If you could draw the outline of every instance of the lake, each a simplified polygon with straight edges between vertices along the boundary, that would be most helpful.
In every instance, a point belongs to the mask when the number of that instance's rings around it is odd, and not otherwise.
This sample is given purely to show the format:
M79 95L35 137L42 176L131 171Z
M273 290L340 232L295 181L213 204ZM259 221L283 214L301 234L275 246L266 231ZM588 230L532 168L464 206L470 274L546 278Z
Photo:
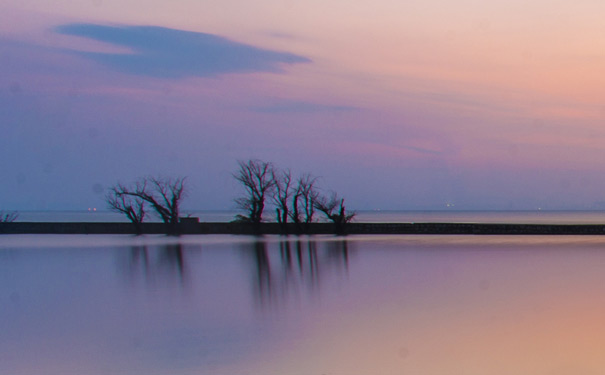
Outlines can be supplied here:
M530 224L596 224L605 223L605 211L548 211L544 210L522 211L460 211L456 210L442 211L409 211L387 210L372 210L370 211L358 211L354 222L381 223L440 222L457 223L507 223ZM64 211L25 211L19 212L18 221L27 222L129 222L125 215L109 211L96 210ZM231 222L240 211L208 211L186 210L182 212L182 216L189 216L198 217L201 222ZM268 221L275 221L272 210L266 210L263 217ZM146 221L159 221L158 217L150 214ZM315 220L326 221L322 214L316 213Z
M313 236L309 237L185 236L4 235L0 237L0 374L207 374L211 375L408 374L431 375L454 374L478 375L597 374L605 367L602 351L605 340L605 237L577 236Z

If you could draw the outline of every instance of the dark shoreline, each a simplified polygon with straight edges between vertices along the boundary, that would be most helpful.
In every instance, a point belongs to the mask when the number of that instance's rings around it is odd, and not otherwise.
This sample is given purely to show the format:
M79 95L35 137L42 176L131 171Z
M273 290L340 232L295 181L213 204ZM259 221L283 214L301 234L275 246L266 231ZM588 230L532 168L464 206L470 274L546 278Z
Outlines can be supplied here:
M477 235L605 235L605 224L504 224L482 223L348 223L345 229L346 234L384 234ZM130 223L114 222L105 223L94 222L14 222L10 223L0 223L0 234L137 234L134 225ZM277 223L263 223L258 226L246 223L212 222L190 222L179 224L175 231L179 234L235 234L239 235L262 234L284 234L283 228ZM287 234L336 234L335 228L332 223L312 223L305 229L297 228L292 224L288 224ZM168 231L164 223L142 223L141 228L141 234L164 234Z

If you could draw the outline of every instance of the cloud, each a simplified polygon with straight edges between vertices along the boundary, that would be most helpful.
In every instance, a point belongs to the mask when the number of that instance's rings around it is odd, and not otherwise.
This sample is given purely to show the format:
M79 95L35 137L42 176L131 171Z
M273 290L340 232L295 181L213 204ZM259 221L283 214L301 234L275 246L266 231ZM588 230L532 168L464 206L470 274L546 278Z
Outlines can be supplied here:
M308 58L290 53L268 50L232 41L217 35L179 30L153 26L109 26L90 24L70 24L57 27L55 31L61 34L82 37L119 46L129 48L133 53L110 53L75 51L71 52L105 65L124 73L164 78L179 78L191 76L205 77L233 73L266 72L281 72L283 65L311 62Z
M307 113L330 112L345 112L357 110L360 108L349 106L327 105L301 101L286 101L262 107L256 107L252 108L253 111L261 113Z
M302 39L298 36L293 34L280 32L278 31L268 31L264 33L264 34L271 37L279 39L293 40L297 40Z

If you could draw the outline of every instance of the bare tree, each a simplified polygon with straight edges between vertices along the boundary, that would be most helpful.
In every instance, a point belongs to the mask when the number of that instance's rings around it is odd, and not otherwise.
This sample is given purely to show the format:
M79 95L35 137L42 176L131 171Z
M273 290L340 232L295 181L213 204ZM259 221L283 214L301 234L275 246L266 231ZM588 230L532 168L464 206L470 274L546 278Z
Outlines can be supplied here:
M275 186L273 198L273 202L276 207L276 215L278 223L282 226L282 232L287 234L287 226L289 215L290 215L289 200L294 191L292 184L291 170L281 171L273 169L272 176Z
M0 222L8 223L13 222L18 218L19 214L16 212L9 212L1 211L0 209Z
M262 223L262 216L265 206L266 199L276 184L273 178L273 164L254 159L246 162L242 161L238 161L239 169L237 173L233 174L234 178L243 184L245 189L245 196L240 198L235 199L237 206L246 212L246 215L239 215L236 217L240 220L258 224Z
M180 207L181 201L186 195L185 187L186 177L169 178L167 177L147 177L141 182L137 184L137 189L131 194L149 203L164 223L174 226L179 223Z
M132 194L132 190L119 183L111 188L106 196L106 200L110 209L113 211L125 214L130 221L134 224L137 234L143 233L141 223L143 222L146 213L145 208L145 201L141 198Z
M339 198L335 192L332 192L329 198L322 196L318 197L315 202L315 207L320 211L325 214L327 218L333 222L335 226L335 232L342 235L345 231L346 224L352 221L356 214L355 212L346 214L346 209L344 203L344 198Z
M317 178L312 176L309 174L304 174L299 180L298 187L300 192L300 196L304 215L304 223L307 224L312 222L314 217L315 209L315 203L319 195L316 189Z
M186 196L186 177L171 178L165 177L147 177L138 181L133 188L129 189L121 186L120 195L125 195L146 202L151 205L155 212L168 227L167 231L170 234L176 233L179 220L181 200Z
M303 225L305 230L308 230L309 224L313 221L315 210L315 202L319 195L316 189L317 178L309 174L305 174L298 179L296 189L293 194L292 199L292 209L290 212L290 217L296 225L299 231Z

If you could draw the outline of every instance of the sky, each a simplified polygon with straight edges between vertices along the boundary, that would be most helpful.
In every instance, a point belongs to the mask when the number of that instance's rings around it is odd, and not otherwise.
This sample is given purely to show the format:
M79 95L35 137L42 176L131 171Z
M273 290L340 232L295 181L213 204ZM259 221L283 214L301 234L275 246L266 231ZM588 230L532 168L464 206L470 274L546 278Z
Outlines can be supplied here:
M198 210L232 209L241 191L233 177L238 160L261 159L298 174L313 173L324 192L335 191L346 199L348 209L481 210L589 209L605 208L605 42L605 3L596 0L560 1L530 0L461 1L329 0L303 2L211 0L140 1L94 0L79 1L5 0L0 3L0 210L67 210L106 209L106 189L119 182L128 184L143 176L188 176L188 195L183 207Z

